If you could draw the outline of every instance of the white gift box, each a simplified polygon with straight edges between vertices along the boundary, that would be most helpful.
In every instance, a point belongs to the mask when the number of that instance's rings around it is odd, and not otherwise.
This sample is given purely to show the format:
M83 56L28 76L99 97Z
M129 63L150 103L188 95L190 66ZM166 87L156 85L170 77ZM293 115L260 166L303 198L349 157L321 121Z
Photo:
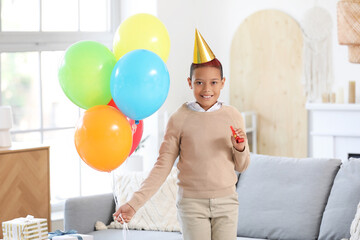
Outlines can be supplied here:
M84 240L92 240L94 239L92 235L76 234L68 234L66 235L56 236L52 237L52 240L76 240L80 239L77 237L79 236Z
M46 240L48 235L47 219L37 218L32 217L34 216L29 215L25 218L18 218L8 221L2 223L3 237L4 240L28 240L33 239L42 240Z

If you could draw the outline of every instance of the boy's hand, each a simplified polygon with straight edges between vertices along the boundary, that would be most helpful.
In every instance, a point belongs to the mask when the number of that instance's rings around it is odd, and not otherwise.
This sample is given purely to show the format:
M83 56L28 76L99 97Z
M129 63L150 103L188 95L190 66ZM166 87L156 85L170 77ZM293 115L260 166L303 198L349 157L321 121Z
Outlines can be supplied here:
M122 217L126 223L130 222L130 221L136 212L135 211L130 205L126 203L126 204L123 205L113 214L115 221L121 222L119 223L124 224L122 220L119 215L121 214Z
M239 143L237 143L233 135L232 133L231 135L231 140L233 145L235 149L241 152L245 150L245 146L246 142L247 139L246 134L243 130L239 128L236 128L234 129L237 136L239 136L239 137L244 139L244 141Z

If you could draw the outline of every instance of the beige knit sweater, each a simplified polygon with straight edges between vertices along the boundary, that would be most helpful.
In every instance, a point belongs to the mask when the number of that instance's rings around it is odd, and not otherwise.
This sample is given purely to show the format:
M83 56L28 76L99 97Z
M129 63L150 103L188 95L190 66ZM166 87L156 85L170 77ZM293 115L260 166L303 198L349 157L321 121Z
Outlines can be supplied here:
M139 190L133 194L132 198L128 202L136 211L146 203L158 190L170 172L177 157L179 156L179 161L177 167L179 170L178 179L179 193L181 197L196 198L215 198L227 196L235 192L235 186L237 179L234 169L242 173L248 166L250 162L249 148L246 140L246 146L243 152L237 151L233 146L231 140L231 134L230 126L243 129L245 131L244 121L241 114L233 107L224 105L218 110L210 112L198 112L188 109L187 105L183 104L169 119L165 136L159 151L159 156L147 179L143 182Z

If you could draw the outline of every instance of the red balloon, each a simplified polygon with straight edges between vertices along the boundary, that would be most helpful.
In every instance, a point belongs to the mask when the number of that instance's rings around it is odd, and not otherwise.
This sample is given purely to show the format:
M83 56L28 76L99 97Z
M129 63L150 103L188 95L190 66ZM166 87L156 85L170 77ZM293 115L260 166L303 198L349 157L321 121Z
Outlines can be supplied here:
M141 140L143 133L143 120L140 120L138 124L136 126L135 121L136 120L129 119L131 118L126 117L130 124L132 129L133 134L133 138L132 147L130 152L128 156L130 156L135 150L139 144ZM108 104L108 105L113 107L117 109L117 110L121 112L113 100L112 98L111 100Z
M121 112L116 105L113 99L111 99L109 103L107 105L111 106L115 108Z
M133 138L132 147L129 156L133 153L139 144L141 140L143 133L143 120L140 120L138 125L135 124L135 120L130 119L128 118L130 124L133 130Z

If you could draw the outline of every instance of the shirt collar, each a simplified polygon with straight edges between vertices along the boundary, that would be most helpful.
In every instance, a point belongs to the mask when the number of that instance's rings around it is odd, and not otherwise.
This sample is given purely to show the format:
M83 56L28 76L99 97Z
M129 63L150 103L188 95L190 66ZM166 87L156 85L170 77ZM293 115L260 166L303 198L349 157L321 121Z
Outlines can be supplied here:
M215 111L221 108L223 103L219 101L218 101L210 108L206 111L200 106L201 105L194 101L192 102L187 103L188 108L194 111L199 112L210 112Z

